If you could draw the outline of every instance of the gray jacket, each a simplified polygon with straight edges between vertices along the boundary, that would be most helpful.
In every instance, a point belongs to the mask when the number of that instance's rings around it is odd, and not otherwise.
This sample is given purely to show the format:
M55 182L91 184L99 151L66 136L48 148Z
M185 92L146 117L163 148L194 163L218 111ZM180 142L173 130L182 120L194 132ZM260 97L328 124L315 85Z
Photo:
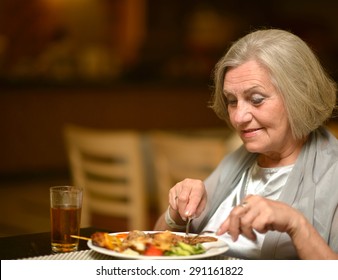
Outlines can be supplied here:
M301 211L314 226L320 234L334 251L338 253L338 140L329 132L325 128L321 127L311 133L293 168L278 200L286 203ZM208 195L208 200L207 207L203 214L195 221L194 226L198 231L202 230L222 202L238 184L242 175L253 163L256 160L257 154L250 153L242 146L237 150L224 158L212 174L206 179L205 183ZM280 233L275 231L271 231L266 234L262 247L261 256L262 259L293 259L298 258L289 236L285 233Z

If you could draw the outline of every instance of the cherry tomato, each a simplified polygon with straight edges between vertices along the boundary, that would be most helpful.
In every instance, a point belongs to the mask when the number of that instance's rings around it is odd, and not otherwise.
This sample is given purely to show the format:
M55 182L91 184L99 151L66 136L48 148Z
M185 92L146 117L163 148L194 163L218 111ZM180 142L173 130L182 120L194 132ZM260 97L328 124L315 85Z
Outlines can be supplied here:
M151 244L150 243L147 247L147 248L144 253L144 255L149 256L161 256L163 255L163 251L155 246Z
M117 238L124 239L128 236L128 233L120 233L113 236L116 236Z

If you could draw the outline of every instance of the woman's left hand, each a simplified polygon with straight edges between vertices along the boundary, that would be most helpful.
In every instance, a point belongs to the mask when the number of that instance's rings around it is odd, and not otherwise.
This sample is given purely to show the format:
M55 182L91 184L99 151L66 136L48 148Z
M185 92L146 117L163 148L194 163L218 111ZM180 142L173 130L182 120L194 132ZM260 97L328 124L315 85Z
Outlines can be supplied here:
M296 223L300 220L296 218L301 214L297 210L286 204L281 202L268 199L255 195L248 195L244 200L242 204L233 208L228 217L217 231L218 236L226 232L231 235L233 241L237 240L239 235L241 234L252 240L256 240L256 235L254 230L261 233L265 233L270 230L276 230L282 232L286 232L290 233L294 228L298 228Z

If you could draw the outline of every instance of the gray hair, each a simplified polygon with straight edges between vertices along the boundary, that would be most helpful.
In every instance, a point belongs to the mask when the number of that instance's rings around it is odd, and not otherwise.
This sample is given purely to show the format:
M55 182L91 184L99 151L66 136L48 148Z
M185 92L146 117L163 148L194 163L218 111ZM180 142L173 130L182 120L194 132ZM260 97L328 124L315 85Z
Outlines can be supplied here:
M237 67L250 60L254 60L267 69L270 74L271 80L277 90L282 97L285 105L292 132L295 139L301 139L317 128L330 118L336 106L336 94L337 88L336 84L325 71L314 53L306 43L296 35L286 31L275 29L268 29L253 32L243 37L233 44L225 55L220 59L216 65L214 73L214 90L210 106L220 118L230 124L226 101L223 91L223 84L226 73L231 68Z

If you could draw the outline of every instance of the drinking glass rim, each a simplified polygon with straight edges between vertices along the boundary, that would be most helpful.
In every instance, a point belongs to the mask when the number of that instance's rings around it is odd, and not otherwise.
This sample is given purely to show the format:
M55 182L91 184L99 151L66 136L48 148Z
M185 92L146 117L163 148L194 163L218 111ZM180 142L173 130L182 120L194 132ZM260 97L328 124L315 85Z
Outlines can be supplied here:
M79 192L83 191L83 188L78 186L54 186L50 187L50 189L51 193L53 191L60 191L58 190L64 191L75 192Z

